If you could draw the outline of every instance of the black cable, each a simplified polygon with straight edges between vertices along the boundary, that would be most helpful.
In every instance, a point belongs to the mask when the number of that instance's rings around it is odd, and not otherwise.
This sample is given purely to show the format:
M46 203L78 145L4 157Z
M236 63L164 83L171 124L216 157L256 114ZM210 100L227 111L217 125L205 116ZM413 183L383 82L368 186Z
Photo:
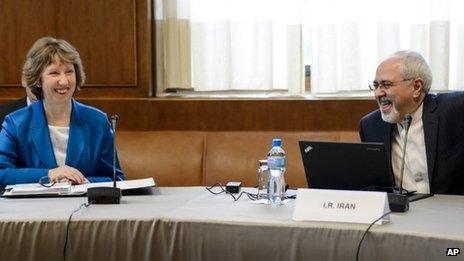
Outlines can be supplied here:
M86 208L91 204L89 203L82 203L77 209L73 210L68 219L66 226L66 230L65 241L63 249L63 260L65 261L66 259L66 253L68 241L69 229L71 220L73 215L77 212L83 207L85 206Z
M290 196L285 196L285 199L296 199L296 196L298 195L295 194Z
M383 218L387 215L393 212L389 211L388 212L384 214L380 217L371 223L368 227L363 234L363 235L358 245L357 249L356 258L355 260L358 261L359 259L359 255L362 243L364 239L368 232L374 224Z
M361 189L361 190L366 191L382 191L389 192L394 191L398 191L401 189L397 186L389 186L387 187L383 186L371 185ZM402 188L402 193L407 195L415 193L417 191L410 191L406 189Z
M232 193L229 192L225 189L223 187L220 183L215 183L215 184L209 187L205 187L205 189L209 191L211 194L218 195L224 193L228 194L235 200L233 201L238 201L244 193L250 200L254 201L257 200L258 200L258 194L242 191L237 197ZM291 195L293 196L286 196L285 199L296 199L296 195ZM216 187L218 187L222 190L218 192L213 191L212 189ZM286 191L288 188L288 184L286 187Z
M256 194L251 193L243 191L239 194L239 195L235 201L239 200L242 195L245 194L249 199L253 201L257 200L258 195Z
M243 191L241 192L240 193L237 197L225 189L223 187L220 183L216 183L210 187L205 187L209 192L215 195L225 193L231 196L234 200L234 201L238 201L244 193L251 201L257 200L258 196L259 195ZM218 187L222 190L219 192L215 192L212 190L214 187Z
M207 186L206 189L211 193L215 195L221 194L227 191L225 189L224 190L221 184L219 183L215 183L215 184L208 188ZM220 192L215 192L211 190L215 187L218 186L222 189L221 190Z

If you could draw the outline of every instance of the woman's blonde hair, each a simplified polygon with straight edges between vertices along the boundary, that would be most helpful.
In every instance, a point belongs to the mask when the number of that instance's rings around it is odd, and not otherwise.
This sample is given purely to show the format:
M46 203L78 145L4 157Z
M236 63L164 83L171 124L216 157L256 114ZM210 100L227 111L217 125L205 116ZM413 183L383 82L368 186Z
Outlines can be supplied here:
M65 40L51 37L44 37L39 39L38 39L27 53L26 60L23 66L22 73L26 84L37 97L39 99L43 99L43 93L41 85L41 75L43 71L48 65L52 64L56 56L61 61L73 64L76 76L76 89L81 89L79 88L85 84L85 75L81 59L79 54L75 48Z

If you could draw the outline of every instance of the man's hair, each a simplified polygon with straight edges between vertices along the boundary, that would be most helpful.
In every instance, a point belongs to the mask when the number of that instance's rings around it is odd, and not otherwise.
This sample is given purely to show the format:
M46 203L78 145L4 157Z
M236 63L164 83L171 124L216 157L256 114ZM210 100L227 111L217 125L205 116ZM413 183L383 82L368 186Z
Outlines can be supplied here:
M26 58L22 71L26 84L37 97L39 99L43 99L43 93L41 85L41 77L42 73L46 67L53 63L56 56L61 62L73 63L76 76L76 89L81 89L79 88L85 84L85 75L81 59L79 54L75 48L65 40L48 37L43 37L36 41L28 52Z
M432 74L431 70L429 66L421 54L413 51L398 51L392 56L398 57L403 59L403 64L401 68L401 76L405 79L412 79L418 77L423 80L423 91L426 95L430 91L432 80Z

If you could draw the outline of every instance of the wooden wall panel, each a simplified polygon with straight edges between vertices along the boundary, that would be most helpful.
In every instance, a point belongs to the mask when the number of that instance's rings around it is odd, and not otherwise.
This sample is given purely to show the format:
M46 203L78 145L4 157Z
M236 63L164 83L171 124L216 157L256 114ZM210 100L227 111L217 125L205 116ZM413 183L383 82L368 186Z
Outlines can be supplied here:
M118 129L125 130L187 130L210 131L339 131L357 131L359 121L362 116L375 109L377 106L374 100L204 100L182 99L132 98L79 98L81 102L97 107L104 111L109 115L115 113L119 115ZM11 99L0 99L0 103L11 101Z
M27 51L38 38L45 36L51 36L65 39L75 46L81 54L87 76L87 82L79 96L86 97L148 97L152 92L153 85L152 78L151 0L106 0L102 1L86 0L69 0L65 1L55 0L0 0L0 32L2 32L0 44L0 94L4 97L17 97L18 91L3 91L10 87L18 88L21 69Z
M0 86L18 86L21 69L27 51L35 40L44 35L51 35L51 33L56 31L56 23L50 20L51 17L54 17L53 0L35 1L25 1L1 0L0 11L0 30L1 34L0 49Z
M245 100L152 100L149 109L150 116L149 129L224 131L246 131L250 130L281 131L328 131L357 130L359 121L363 115L376 108L375 102L370 100Z
M374 100L207 100L153 99L82 99L83 102L100 108L109 114L116 113L120 116L118 127L123 130L187 130L210 131L336 131L357 131L360 118L377 107Z
M135 11L135 0L108 0L100 1L90 0L86 1L78 0L66 1L62 1L55 8L58 15L54 18L57 25L57 37L67 39L74 44L81 54L88 77L87 86L137 86L136 28ZM69 16L60 14L76 14Z

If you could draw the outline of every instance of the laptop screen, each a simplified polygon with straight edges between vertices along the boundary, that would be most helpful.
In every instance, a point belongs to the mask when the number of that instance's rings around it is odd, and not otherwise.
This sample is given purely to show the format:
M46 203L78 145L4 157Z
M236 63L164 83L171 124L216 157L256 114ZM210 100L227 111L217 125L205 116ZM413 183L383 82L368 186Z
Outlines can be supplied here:
M394 180L388 158L389 156L383 143L352 143L330 142L300 141L299 144L306 176L309 188L328 189L355 190L374 190L392 192L394 185Z

